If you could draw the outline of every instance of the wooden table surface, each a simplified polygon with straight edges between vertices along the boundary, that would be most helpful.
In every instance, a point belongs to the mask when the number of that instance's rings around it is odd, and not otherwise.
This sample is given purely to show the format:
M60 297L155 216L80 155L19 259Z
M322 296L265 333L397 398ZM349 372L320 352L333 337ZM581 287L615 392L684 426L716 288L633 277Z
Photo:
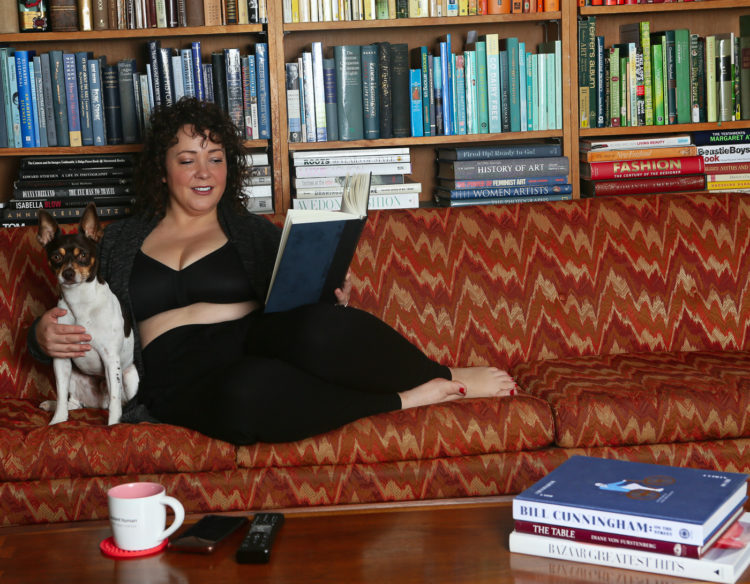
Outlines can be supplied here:
M503 584L507 583L686 584L689 580L509 553L508 536L512 526L511 511L507 498L487 498L434 505L367 507L363 508L288 512L285 523L274 546L270 563L265 565L239 565L233 556L246 528L224 541L213 555L204 555L167 552L141 559L113 560L99 552L99 543L112 534L107 522L98 522L0 529L0 584L86 583L171 584L195 583L217 584L247 582L265 583L378 584ZM750 575L746 574L741 582L750 584ZM186 525L198 520L197 516L186 521Z

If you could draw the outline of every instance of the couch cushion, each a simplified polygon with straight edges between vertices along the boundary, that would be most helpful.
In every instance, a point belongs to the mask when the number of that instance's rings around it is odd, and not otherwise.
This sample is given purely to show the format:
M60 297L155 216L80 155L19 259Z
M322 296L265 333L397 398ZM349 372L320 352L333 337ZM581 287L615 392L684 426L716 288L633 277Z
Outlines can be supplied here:
M724 439L750 436L750 352L737 351L717 352L703 351L641 354L620 354L529 362L515 366L511 372L524 391L548 401L553 410L556 422L556 443L563 447L610 446Z
M227 443L208 438L196 432L164 424L128 424L106 425L106 410L84 409L71 411L69 421L53 426L47 426L52 414L40 410L34 402L17 399L0 399L0 481L13 481L137 474L230 470L236 468L234 447Z
M364 418L327 433L297 442L276 444L259 444L238 448L238 464L243 467L258 468L269 466L298 466L390 462L433 459L532 450L550 446L553 442L553 419L549 406L542 400L527 395L495 399L468 399L430 406L397 411Z

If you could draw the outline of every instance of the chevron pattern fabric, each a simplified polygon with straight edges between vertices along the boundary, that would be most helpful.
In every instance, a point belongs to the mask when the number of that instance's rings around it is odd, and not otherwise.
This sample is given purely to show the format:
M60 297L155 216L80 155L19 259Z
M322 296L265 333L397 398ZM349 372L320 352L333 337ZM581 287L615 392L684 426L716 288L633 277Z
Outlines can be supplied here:
M0 230L0 525L106 518L106 488L130 480L159 480L193 512L430 499L519 493L574 453L750 472L750 424L748 420L750 300L750 196L735 194L593 199L547 204L376 212L371 216L352 266L354 290L351 303L379 316L436 359L449 366L493 364L510 370L524 391L518 396L494 400L467 400L373 416L319 436L287 444L260 444L238 448L177 427L149 424L108 426L102 411L73 411L69 422L49 428L50 415L36 406L56 393L50 367L36 362L25 351L26 326L56 301L52 278L32 228Z

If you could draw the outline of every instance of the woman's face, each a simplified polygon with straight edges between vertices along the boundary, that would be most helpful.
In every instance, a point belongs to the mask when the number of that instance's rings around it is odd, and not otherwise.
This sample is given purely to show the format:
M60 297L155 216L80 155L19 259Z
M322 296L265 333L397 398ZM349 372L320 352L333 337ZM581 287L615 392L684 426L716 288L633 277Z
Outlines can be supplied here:
M227 177L227 167L226 154L222 146L199 134L194 134L192 126L183 126L177 134L177 143L167 150L165 163L166 175L163 179L169 190L168 207L178 207L192 215L199 215L215 210L225 190Z

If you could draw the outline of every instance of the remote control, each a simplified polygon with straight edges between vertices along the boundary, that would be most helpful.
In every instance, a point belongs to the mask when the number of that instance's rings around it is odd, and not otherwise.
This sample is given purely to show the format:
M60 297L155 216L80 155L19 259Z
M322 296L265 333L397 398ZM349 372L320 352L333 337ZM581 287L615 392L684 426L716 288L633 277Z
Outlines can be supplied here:
M271 548L276 535L284 522L284 515L280 513L257 513L254 517L249 530L236 553L236 559L238 563L267 563L270 559Z

